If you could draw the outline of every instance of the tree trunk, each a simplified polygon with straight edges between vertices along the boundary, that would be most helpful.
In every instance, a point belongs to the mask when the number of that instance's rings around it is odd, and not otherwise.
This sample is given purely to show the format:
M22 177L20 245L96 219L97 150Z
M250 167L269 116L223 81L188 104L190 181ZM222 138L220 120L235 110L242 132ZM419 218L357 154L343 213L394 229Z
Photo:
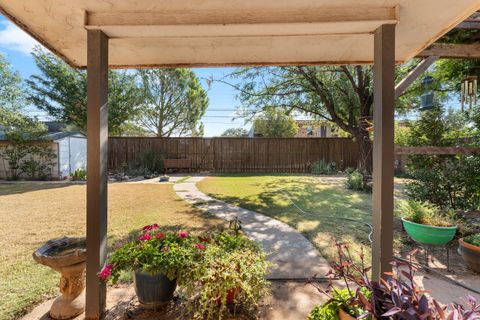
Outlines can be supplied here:
M359 156L358 169L366 174L371 175L373 170L373 156L372 158L373 147L372 142L370 138L369 132L365 130L359 130L358 134L355 137L357 141L359 148Z

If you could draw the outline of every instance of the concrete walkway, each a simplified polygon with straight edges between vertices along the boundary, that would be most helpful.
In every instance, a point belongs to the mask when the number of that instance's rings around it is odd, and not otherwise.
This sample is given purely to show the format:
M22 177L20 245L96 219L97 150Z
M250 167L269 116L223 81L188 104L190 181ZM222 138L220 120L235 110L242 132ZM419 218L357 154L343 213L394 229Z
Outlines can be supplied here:
M204 176L195 176L188 179L174 184L173 188L178 195L184 200L194 205L199 208L225 220L231 220L237 217L242 223L242 228L248 237L260 244L267 253L269 261L272 263L268 278L271 280L276 279L296 279L309 278L315 275L320 279L328 272L329 268L327 261L323 258L309 240L296 230L288 225L282 222L259 213L234 206L213 198L203 193L196 187L196 183L204 179Z

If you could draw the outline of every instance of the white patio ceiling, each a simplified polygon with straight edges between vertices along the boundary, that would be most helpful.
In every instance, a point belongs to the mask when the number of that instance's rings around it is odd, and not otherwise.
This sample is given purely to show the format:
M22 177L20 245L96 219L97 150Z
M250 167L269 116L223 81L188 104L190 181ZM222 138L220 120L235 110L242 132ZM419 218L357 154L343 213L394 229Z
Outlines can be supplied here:
M85 67L87 62L86 29L101 29L110 39L109 62L111 67L256 65L373 63L373 31L382 24L397 24L396 35L396 60L400 62L410 59L475 11L480 8L480 0L274 0L77 0L73 1L57 0L0 0L0 7L4 14L73 66Z

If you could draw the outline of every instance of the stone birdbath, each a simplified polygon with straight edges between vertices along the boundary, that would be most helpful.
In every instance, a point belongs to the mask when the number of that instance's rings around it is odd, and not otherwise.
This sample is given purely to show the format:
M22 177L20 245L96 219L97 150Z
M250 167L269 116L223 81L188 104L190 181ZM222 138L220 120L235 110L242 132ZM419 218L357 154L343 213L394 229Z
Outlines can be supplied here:
M85 286L85 280L84 273L87 255L86 248L86 238L79 238L64 237L50 240L33 252L33 259L39 263L52 268L61 274L60 284L59 284L61 295L55 299L50 309L50 316L55 319L70 319L84 312L85 305L85 301L83 293Z

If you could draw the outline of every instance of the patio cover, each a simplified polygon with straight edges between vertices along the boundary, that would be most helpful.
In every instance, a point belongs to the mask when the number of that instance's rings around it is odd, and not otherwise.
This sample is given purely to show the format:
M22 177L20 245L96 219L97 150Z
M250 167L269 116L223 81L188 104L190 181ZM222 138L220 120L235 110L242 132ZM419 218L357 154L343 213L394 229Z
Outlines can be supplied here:
M480 7L480 0L257 0L79 0L72 1L55 0L0 0L0 11L46 46L73 66L83 68L87 66L87 34L84 29L101 29L109 38L109 67L200 66L260 65L317 64L352 64L373 62L373 32L382 24L396 24L396 60L401 63L413 57Z

